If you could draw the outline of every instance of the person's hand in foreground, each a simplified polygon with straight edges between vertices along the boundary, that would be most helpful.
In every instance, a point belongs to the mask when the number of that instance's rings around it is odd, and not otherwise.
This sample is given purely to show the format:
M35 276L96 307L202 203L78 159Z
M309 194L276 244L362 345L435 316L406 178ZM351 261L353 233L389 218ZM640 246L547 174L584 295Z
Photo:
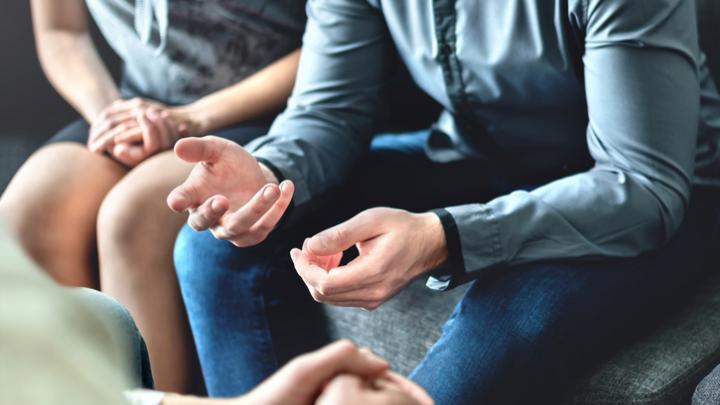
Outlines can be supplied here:
M370 381L361 378L355 375L343 374L333 379L327 386L317 401L316 405L335 405L339 404L348 405L433 405L433 401L423 389L411 381L392 372L388 372L380 378Z
M441 265L447 259L447 247L443 228L439 218L433 213L414 214L406 211L388 208L374 208L362 212L348 221L328 229L306 240L302 249L293 249L290 253L297 272L301 276L315 300L339 306L348 306L375 309L394 295L415 278ZM355 245L359 252L359 256L346 265L340 266L343 252Z
M202 120L194 116L188 108L180 107L169 107L156 102L139 98L127 100L119 100L107 106L92 123L87 145L90 151L97 153L107 153L121 163L129 167L135 166L154 154L171 149L179 138L201 134L203 127Z
M308 405L312 404L331 405L349 404L368 405L432 405L433 401L423 389L405 378L388 371L389 366L387 362L365 349L359 349L348 341L338 341L315 352L297 357L245 396L233 399L224 400L191 398L178 396L169 396L164 400L163 405L202 404L251 405Z
M278 185L277 180L270 170L258 163L252 155L236 143L214 136L207 136L202 138L184 138L175 145L175 153L182 160L196 164L186 181L171 192L166 201L170 208L178 212L186 211L190 213L188 224L195 230L210 230L216 238L229 241L240 248L255 245L263 241L280 220L292 200L294 185L289 181L284 181Z

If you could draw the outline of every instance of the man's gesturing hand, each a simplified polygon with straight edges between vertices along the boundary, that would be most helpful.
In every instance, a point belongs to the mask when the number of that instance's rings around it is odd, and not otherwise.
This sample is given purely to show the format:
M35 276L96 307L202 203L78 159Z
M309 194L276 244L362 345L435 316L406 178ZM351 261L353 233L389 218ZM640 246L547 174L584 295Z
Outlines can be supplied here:
M391 208L373 208L365 211L345 222L322 232L307 240L302 249L292 249L291 256L298 274L302 277L315 300L340 306L349 306L375 309L394 295L414 278L440 265L447 259L447 249L444 232L439 218L434 213L416 214ZM343 252L355 244L360 252L358 257L346 265L338 267Z
M216 238L230 241L239 248L255 245L264 240L280 220L291 201L295 189L291 181L285 181L279 185L270 171L260 165L244 148L233 142L214 136L181 139L175 146L175 152L178 157L185 161L197 164L186 181L170 193L167 200L169 207L175 211L190 211L188 223L194 230L203 230L210 229Z

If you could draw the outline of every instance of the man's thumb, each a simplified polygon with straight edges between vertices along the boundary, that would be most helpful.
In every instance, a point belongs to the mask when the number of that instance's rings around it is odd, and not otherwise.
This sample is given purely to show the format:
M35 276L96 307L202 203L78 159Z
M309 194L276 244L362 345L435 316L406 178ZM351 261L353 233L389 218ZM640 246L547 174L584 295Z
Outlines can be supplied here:
M372 217L361 213L347 221L323 231L310 238L306 244L311 253L320 256L330 256L345 251L357 243L371 239L379 234L378 227L375 226L375 222Z
M223 150L225 149L227 141L221 138L214 136L207 136L200 138L185 138L178 141L175 146L175 154L181 159L187 162L192 163L202 162L213 163L219 160Z

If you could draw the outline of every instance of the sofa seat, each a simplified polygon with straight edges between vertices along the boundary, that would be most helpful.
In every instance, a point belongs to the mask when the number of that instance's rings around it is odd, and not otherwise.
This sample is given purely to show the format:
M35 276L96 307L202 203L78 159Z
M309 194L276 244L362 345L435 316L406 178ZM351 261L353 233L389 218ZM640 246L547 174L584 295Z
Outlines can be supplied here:
M689 404L697 383L720 361L720 274L711 277L699 288L691 300L654 330L617 353L587 375L579 380L575 390L569 394L567 404L620 405L641 405ZM377 310L370 312L359 309L325 306L331 338L348 338L362 346L372 347L375 352L389 360L396 371L408 375L441 334L441 327L465 292L466 286L447 292L437 292L426 288L422 280L418 280Z

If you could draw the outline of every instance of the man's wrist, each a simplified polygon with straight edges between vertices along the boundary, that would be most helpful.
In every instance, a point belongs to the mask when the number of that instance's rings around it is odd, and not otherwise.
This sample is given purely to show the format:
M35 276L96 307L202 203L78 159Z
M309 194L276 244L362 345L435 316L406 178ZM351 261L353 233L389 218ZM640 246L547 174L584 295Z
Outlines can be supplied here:
M273 171L267 165L262 162L258 162L262 172L266 179L268 183L279 184L280 181Z
M425 262L425 272L435 269L445 264L448 259L448 247L444 227L438 215L433 212L418 214L422 221L426 243L426 248L427 256Z

